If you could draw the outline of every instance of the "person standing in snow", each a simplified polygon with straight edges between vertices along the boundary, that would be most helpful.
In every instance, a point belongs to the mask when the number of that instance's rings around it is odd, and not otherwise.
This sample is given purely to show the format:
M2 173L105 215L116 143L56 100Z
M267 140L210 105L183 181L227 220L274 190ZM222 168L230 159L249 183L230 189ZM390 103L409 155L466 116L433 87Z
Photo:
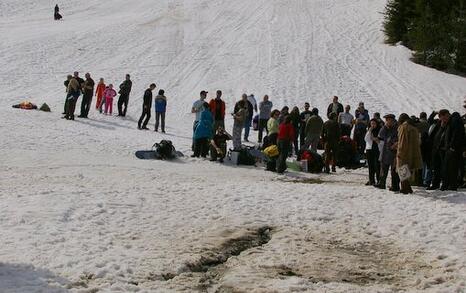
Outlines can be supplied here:
M368 111L364 108L364 103L360 101L358 109L356 109L355 114L355 127L353 137L357 144L358 152L361 157L364 155L365 146L365 142L364 139L367 129L368 124L370 119Z
M317 148L319 143L322 131L323 125L324 123L322 119L319 115L319 112L317 108L313 108L312 112L312 116L307 119L306 127L305 132L306 137L305 144L305 149L309 149L309 147L312 151L317 152Z
M352 128L353 128L354 116L350 113L350 109L351 109L350 105L346 105L345 110L345 111L339 114L338 118L338 122L340 126L342 136L346 136L350 137Z
M88 118L88 114L91 106L93 94L94 92L94 87L95 83L93 79L91 78L90 73L86 73L85 76L86 79L83 84L83 96L81 102L81 112L79 116L77 117L82 118Z
M225 122L224 124L225 115L225 111L226 107L225 102L221 99L222 95L222 91L221 90L217 90L215 99L211 99L209 103L209 107L212 114L214 118L214 132L220 127L225 128Z
M84 78L83 80L80 76L79 78L79 72L77 71L75 71L73 75L74 78L78 81L80 88L81 91L82 89L82 88L84 84Z
M235 150L241 149L241 138L242 130L246 121L249 116L249 110L253 107L247 99L247 95L243 93L242 99L235 104L233 116L234 121L233 128L233 146Z
M386 189L386 182L388 175L388 171L391 171L391 183L390 191L397 192L400 190L399 183L399 177L396 171L396 155L398 139L398 127L397 123L395 119L395 115L391 114L388 114L384 116L386 120L384 127L380 131L378 137L378 143L383 145L382 150L380 162L381 162L381 175L379 183L376 187L382 189Z
M286 116L290 115L289 114L289 107L287 106L285 106L281 109L279 119L278 118L278 123L281 124L285 121Z
M99 110L100 113L102 113L102 107L105 102L105 101L103 98L103 96L106 86L103 78L100 78L99 82L96 88L95 94L96 96L96 109Z
M109 84L105 91L104 90L105 106L105 112L104 110L105 115L110 114L110 115L112 114L113 106L113 100L114 98L117 94L115 90L113 88L113 84Z
M279 121L280 111L276 109L271 112L271 116L267 123L268 136L268 140L271 145L275 145L277 144L277 140L279 128Z
M300 114L299 109L296 105L292 110L290 114L291 123L294 129L294 134L295 136L292 142L293 142L294 149L295 155L299 158L298 154L299 154L298 136L299 136L300 131L299 127L300 123ZM290 153L291 155L291 151L290 149Z
M400 174L401 180L401 187L400 192L404 194L413 193L413 191L410 185L408 175L414 173L414 171L422 168L422 159L420 145L420 135L412 120L407 114L404 113L400 115L398 120L399 124L398 129L398 140L396 158L397 171L407 177L403 178ZM410 171L407 173L403 173L403 172Z
M203 106L199 116L199 120L195 130L194 129L194 134L193 138L195 143L194 144L194 154L190 157L197 157L202 156L200 157L206 158L209 150L209 141L213 135L213 117L210 111L209 106L206 101Z
M130 79L130 75L126 73L125 81L122 82L119 87L120 88L119 93L120 95L118 101L118 116L126 117L124 116L126 116L129 99L129 97L131 90L132 86L132 82Z
M191 112L195 114L195 119L193 122L193 136L194 138L194 132L199 122L200 117L201 113L204 109L205 100L208 92L204 90L203 89L200 93L200 98L194 102L192 107ZM194 151L194 140L193 138L192 146L192 150Z
M145 90L143 98L143 107L141 116L138 122L138 129L141 130L148 130L147 125L151 117L152 97L152 92L156 87L157 86L153 83L151 84L150 84L149 88ZM144 119L145 116L145 121Z
M306 124L307 120L312 116L312 111L310 111L310 105L307 101L304 105L304 110L300 115L300 125L299 123L300 134L299 132L300 142L299 147L301 148L305 145L305 141L306 133L305 134Z
M368 166L369 176L369 180L366 184L367 186L371 185L373 186L379 183L380 179L380 166L379 157L380 155L378 143L377 144L378 139L377 138L381 127L376 119L370 119L370 127L366 134L365 138L366 144L366 155Z
M332 166L331 168L332 172L336 172L336 167L338 150L339 146L340 136L340 128L338 122L336 121L337 117L337 113L331 112L330 115L330 119L323 124L322 133L322 138L324 143L325 153L325 172L330 174L330 165Z
M271 116L271 112L272 110L273 104L269 99L268 95L263 96L263 101L259 103L259 121L258 138L258 142L260 143L262 142L263 134L264 128L268 136L269 134L267 127L267 123Z
M66 116L68 104L68 87L70 80L74 77L71 75L67 75L67 79L64 82L65 90L66 94L65 97L64 110L62 114Z
M327 115L328 119L330 119L330 115L331 113L335 113L336 115L336 117L338 117L340 113L344 111L343 106L342 104L338 102L338 99L340 99L336 96L333 97L333 102L330 104L329 105L327 109Z
M245 132L244 135L244 140L247 142L249 142L248 137L249 139L250 128L251 128L254 112L258 113L257 102L253 94L250 95L246 97L249 103L248 108L248 115L244 125Z
M165 118L167 103L167 99L165 95L164 96L165 91L163 89L159 90L158 94L155 99L155 110L156 116L155 127L154 132L158 132L159 123L160 121L161 129L162 133L165 133Z
M294 126L292 124L292 119L291 115L287 115L283 123L279 125L279 128L277 140L277 145L279 152L279 156L276 163L276 169L278 174L283 174L287 167L286 164L286 160L291 150L292 144L296 137Z
M74 114L77 101L81 93L81 86L76 78L77 77L72 77L69 81L67 91L68 92L67 99L68 101L66 109L66 113L64 118L68 120L74 120Z

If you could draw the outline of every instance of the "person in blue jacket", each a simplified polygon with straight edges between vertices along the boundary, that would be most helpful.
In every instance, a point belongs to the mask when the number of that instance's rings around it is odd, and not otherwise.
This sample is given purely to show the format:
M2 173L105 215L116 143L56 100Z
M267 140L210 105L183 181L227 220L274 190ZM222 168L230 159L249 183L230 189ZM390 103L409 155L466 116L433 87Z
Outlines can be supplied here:
M159 90L158 94L155 99L155 112L156 116L155 127L154 131L158 131L159 126L159 122L160 122L161 128L162 133L165 133L165 116L167 103L167 99L164 95L165 91L162 89L160 90Z
M205 103L201 112L199 122L195 129L194 134L194 154L190 157L201 157L206 158L209 148L209 142L212 137L213 131L213 122L214 124L212 113L210 112L208 103Z

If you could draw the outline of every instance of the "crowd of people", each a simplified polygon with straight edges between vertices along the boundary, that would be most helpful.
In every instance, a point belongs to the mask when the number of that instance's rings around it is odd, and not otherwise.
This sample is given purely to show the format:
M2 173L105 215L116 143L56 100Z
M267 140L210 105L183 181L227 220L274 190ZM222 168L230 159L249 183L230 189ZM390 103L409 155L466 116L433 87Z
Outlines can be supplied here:
M300 161L302 151L307 150L317 153L318 148L323 149L324 163L324 173L335 172L339 161L349 154L342 154L339 149L342 141L351 141L355 147L354 161L365 161L368 168L368 184L385 190L388 174L392 175L390 191L412 193L410 182L416 177L419 184L424 186L428 189L455 190L464 184L465 132L466 114L462 118L458 112L451 113L445 109L431 113L429 118L424 111L418 116L402 114L397 119L394 114L387 114L382 117L377 111L371 117L363 102L359 103L355 111L351 114L351 106L341 104L338 97L334 96L326 111L326 122L321 116L318 109L305 102L302 112L296 105L291 110L287 105L280 110L274 109L273 104L268 95L264 95L262 101L258 102L253 94L243 94L231 113L233 120L232 135L225 130L226 104L222 97L222 90L217 90L215 97L206 102L208 91L201 91L199 99L194 102L191 111L195 116L193 127L192 157L206 157L210 152L211 160L222 162L227 154L227 141L232 140L233 151L237 151L243 148L243 142L249 142L251 126L257 131L257 143L264 148L273 145L277 146L279 155L276 161L276 172L283 173L286 169L286 159L293 155ZM101 113L112 115L113 99L119 94L118 103L118 116L126 116L132 82L128 73L120 85L117 93L112 84L106 85L104 79L100 78L97 87L88 72L83 80L76 71L64 82L66 95L63 118L73 120L77 101L82 93L80 118L87 118L94 94L96 98L95 108ZM165 115L167 108L167 99L162 88L154 100L152 93L157 85L153 83L144 91L142 114L138 122L138 129L147 131L153 103L155 108L155 119L154 132L160 130L165 134Z
M327 122L320 116L317 108L311 108L309 103L305 103L302 113L297 106L291 109L285 105L281 110L275 109L267 94L259 104L253 95L243 94L240 100L235 105L232 113L233 121L232 136L225 131L226 104L222 99L222 92L218 90L215 97L206 103L207 91L201 91L199 100L194 102L191 112L196 114L193 126L193 157L207 157L210 148L212 160L223 159L226 154L226 141L231 139L233 143L233 150L241 150L243 141L248 142L251 125L255 125L258 132L257 142L265 146L276 145L279 153L276 163L276 172L283 173L286 169L286 159L293 154L299 161L301 150L311 150L316 153L319 146L324 149L324 169L325 173L336 172L341 140L351 140L355 145L357 161L364 160L368 167L368 180L366 184L382 189L386 189L386 183L389 172L391 176L390 190L395 192L412 193L411 183L416 182L430 190L438 189L445 190L456 190L464 184L465 134L466 114L462 118L458 112L451 113L445 109L432 113L429 118L424 111L419 116L402 114L397 118L394 114L387 114L382 117L377 111L371 116L362 101L352 115L350 105L343 106L336 95L326 110Z

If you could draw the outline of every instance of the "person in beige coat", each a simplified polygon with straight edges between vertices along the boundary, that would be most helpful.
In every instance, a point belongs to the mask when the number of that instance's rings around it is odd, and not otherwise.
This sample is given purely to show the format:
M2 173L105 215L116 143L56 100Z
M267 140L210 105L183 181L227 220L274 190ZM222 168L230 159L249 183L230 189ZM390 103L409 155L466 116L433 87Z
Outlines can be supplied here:
M413 193L413 191L410 185L409 180L410 174L413 174L414 170L422 169L422 159L420 145L420 137L419 132L412 121L407 114L403 113L399 118L398 136L397 157L396 164L397 162L397 169L401 182L401 188L400 192L404 194Z

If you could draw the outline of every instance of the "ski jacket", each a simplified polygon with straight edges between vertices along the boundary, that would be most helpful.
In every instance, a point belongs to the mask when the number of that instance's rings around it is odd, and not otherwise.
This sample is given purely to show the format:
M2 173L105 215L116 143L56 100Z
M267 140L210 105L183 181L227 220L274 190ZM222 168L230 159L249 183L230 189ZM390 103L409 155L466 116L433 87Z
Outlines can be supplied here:
M106 88L104 92L104 95L105 99L112 99L117 95L116 91L112 88L113 89L107 88Z
M105 88L106 90L106 85L103 83L99 83L97 86L96 91L95 93L97 98L102 98L104 94Z
M225 116L225 102L221 99L215 99L217 98L213 99L209 102L209 107L214 119L214 120L218 121L220 120L224 120ZM221 116L217 117L216 112L217 114L217 107L220 107L220 115Z
M277 139L279 140L291 142L294 141L295 135L295 130L293 125L291 124L293 123L283 123L279 125L279 127Z
M198 123L194 132L194 138L195 140L203 138L212 138L213 134L213 117L211 113L208 109L204 109L201 113Z
M154 101L155 107L155 111L161 113L162 113L166 112L167 100L167 99L165 96L161 95L157 95Z

